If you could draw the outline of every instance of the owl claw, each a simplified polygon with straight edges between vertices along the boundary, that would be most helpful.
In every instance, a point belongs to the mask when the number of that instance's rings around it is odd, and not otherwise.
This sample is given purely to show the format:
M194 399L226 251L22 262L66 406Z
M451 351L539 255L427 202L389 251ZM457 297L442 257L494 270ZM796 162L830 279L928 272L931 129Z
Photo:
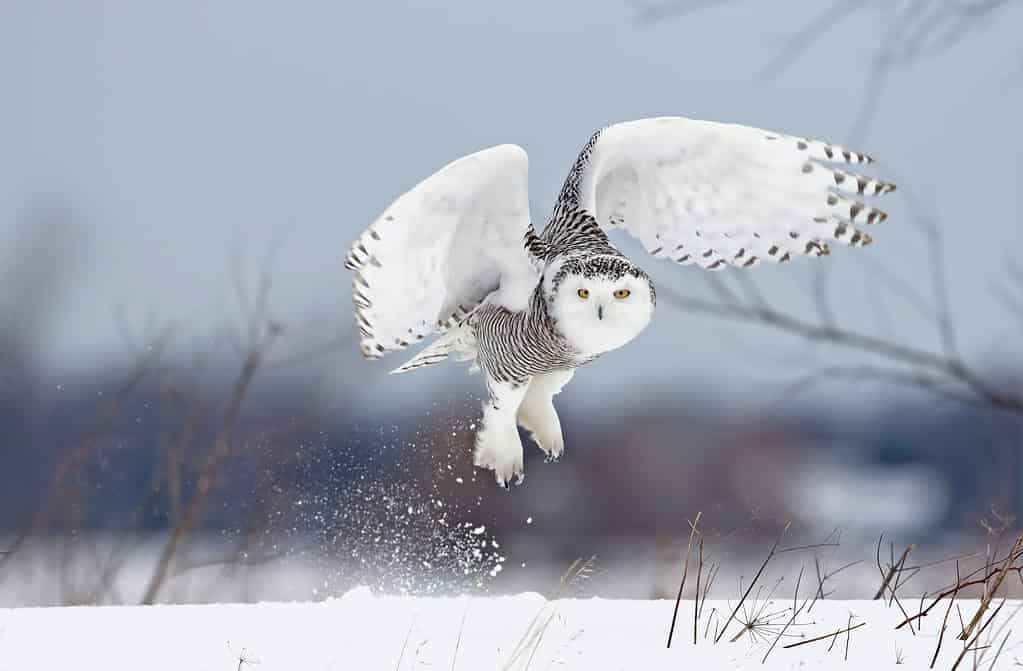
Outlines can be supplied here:
M480 468L484 468L493 471L497 484L506 490L510 489L511 483L520 484L524 477L522 447L517 431L498 431L492 426L485 425L483 429L477 434L474 455L474 465Z

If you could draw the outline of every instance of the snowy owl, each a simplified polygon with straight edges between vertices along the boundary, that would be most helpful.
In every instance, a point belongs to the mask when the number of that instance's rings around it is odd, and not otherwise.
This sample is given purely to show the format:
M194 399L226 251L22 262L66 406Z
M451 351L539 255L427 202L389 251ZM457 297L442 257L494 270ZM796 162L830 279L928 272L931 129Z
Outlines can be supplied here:
M731 266L747 268L762 262L787 262L796 255L827 256L829 239L860 247L872 239L853 225L885 221L887 214L854 199L893 192L895 185L839 169L833 164L872 163L871 157L839 146L745 126L670 117L618 123L593 134L570 171L545 229L538 235L530 221L527 188L527 153L516 145L500 145L461 158L445 166L397 199L351 246L344 265L354 271L353 296L363 355L373 359L441 332L439 338L394 372L405 372L447 359L470 360L484 375L488 392L474 446L474 465L493 470L500 486L523 481L523 450L517 427L522 426L550 461L560 459L564 449L562 427L552 401L573 376L574 369L630 342L648 325L657 299L651 277L611 244L604 230L619 228L638 238L651 256L710 270Z

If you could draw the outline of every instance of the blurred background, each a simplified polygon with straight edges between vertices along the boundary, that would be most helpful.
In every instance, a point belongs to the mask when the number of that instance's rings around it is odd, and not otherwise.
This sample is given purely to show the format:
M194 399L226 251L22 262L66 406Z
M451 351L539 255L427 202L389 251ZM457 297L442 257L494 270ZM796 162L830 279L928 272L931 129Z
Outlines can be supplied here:
M412 593L551 591L572 559L598 555L594 594L641 597L673 595L696 514L725 598L735 591L730 576L749 575L787 521L786 544L823 544L796 560L835 568L857 560L834 593L868 597L878 584L877 545L890 565L905 545L934 560L996 547L1023 504L1023 232L1023 52L1018 37L1023 5L1005 0L927 0L760 3L749 1L398 2L346 3L51 1L6 0L0 11L0 605L327 598L358 584ZM618 121L664 114L742 123L848 145L878 157L877 174L900 184L882 206L891 214L866 250L835 249L828 259L714 274L647 260L658 289L658 316L637 342L580 371L558 401L568 446L564 461L550 465L527 443L526 483L507 494L471 467L470 449L483 383L455 364L398 376L359 358L343 256L348 244L393 198L450 160L489 145L513 141L529 150L534 222L542 225L576 153L596 128ZM932 579L918 578L920 590L949 579L947 563ZM642 254L638 242L616 238L625 253Z

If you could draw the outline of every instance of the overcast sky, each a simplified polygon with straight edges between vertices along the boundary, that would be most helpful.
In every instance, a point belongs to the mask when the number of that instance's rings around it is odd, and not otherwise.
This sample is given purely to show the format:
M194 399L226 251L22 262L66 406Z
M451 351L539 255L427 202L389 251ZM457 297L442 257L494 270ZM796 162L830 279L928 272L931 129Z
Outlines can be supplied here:
M639 20L635 6L621 0L493 3L466 0L421 2L65 2L5 0L0 7L3 157L0 162L0 259L11 259L18 224L33 201L56 199L70 207L84 233L78 274L45 342L46 359L54 370L114 355L123 349L113 315L119 305L140 321L152 305L166 318L188 318L198 331L233 308L228 269L233 249L253 264L278 243L273 300L278 313L294 323L320 320L323 330L351 328L348 279L339 262L347 245L394 197L451 159L489 145L514 141L529 150L534 217L542 222L575 154L594 129L613 121L672 114L742 123L854 145L882 159L881 170L938 216L946 243L953 310L965 352L980 360L1004 349L1013 322L989 295L1007 253L1022 259L1023 109L1019 2L948 52L893 72L866 136L851 138L870 63L893 12L869 9L830 29L790 68L770 77L759 72L823 6L817 2L733 2L650 25ZM621 376L638 384L698 377L724 397L747 389L766 374L750 360L802 355L804 344L768 331L679 314L665 305L641 340L586 373L594 390ZM924 244L907 219L906 198L898 193L886 207L892 215L866 250L836 249L832 256L834 301L843 322L866 331L876 330L877 263L926 293L930 287ZM814 261L802 260L781 268L757 268L750 273L772 300L812 317L806 290ZM892 297L882 303L899 338L926 346L938 344L932 328ZM703 286L697 269L647 261L656 282L683 291ZM355 360L354 348L326 362L343 368ZM777 362L772 371L798 372Z

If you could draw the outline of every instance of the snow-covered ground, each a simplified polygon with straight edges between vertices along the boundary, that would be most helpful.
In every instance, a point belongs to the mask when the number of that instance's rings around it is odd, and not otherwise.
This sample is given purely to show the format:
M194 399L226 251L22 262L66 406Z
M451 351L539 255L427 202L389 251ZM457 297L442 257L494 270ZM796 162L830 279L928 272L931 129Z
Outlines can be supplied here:
M759 620L752 637L734 620L715 645L714 632L736 605L722 601L706 601L693 645L693 602L683 602L671 650L664 647L674 605L671 601L568 599L549 601L533 593L506 597L426 598L375 596L363 587L338 598L321 602L129 607L24 608L0 610L0 670L61 669L232 671L433 670L567 669L610 670L767 668L771 669L885 668L924 669L930 665L945 611L944 603L923 620L923 631L893 630L903 618L897 606L880 601L817 601L808 614L805 607L779 638L792 616L792 599L761 602L740 610L740 620ZM979 652L965 655L959 669L1014 667L1022 622L1012 620L1022 603L1009 601L978 639ZM950 669L961 651L959 614L953 608L935 669ZM792 648L783 647L848 627L865 623L849 633ZM966 622L975 613L977 601L956 601ZM903 604L913 614L919 604Z

